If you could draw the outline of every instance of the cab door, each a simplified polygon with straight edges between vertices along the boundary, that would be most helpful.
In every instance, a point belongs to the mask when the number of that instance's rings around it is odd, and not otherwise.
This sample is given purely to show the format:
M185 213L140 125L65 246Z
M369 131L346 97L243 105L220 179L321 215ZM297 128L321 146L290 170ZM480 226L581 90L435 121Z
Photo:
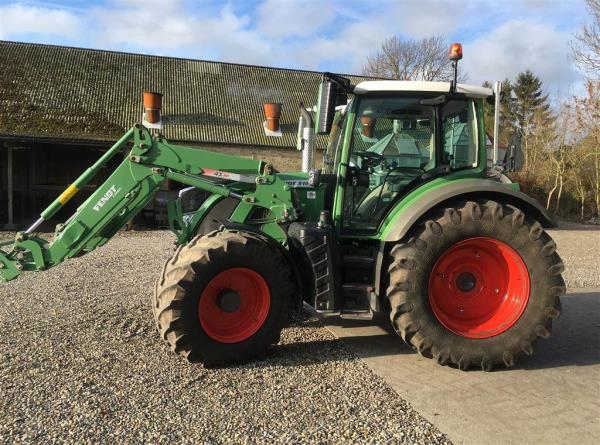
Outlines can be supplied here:
M342 235L367 235L375 233L388 211L402 196L429 179L454 170L477 167L477 123L475 107L472 100L466 98L449 100L432 106L431 95L424 94L412 95L364 96L358 101L353 118L348 123L344 138L347 145L347 161L338 192L343 193L340 231Z

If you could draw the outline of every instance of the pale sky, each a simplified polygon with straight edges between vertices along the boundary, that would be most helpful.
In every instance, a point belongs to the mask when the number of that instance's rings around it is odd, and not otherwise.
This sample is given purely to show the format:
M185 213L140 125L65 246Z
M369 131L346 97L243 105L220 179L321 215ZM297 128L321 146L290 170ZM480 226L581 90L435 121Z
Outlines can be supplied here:
M12 1L0 0L0 39L53 44L170 56L355 74L359 74L367 56L377 50L382 40L395 34L402 37L420 38L438 34L463 44L464 56L461 67L467 74L469 83L479 84L485 80L513 79L519 71L530 69L541 78L547 91L556 97L577 93L583 82L570 57L569 44L574 32L589 19L583 0L511 0L499 2L492 0L435 1L431 0L380 0L233 0L228 2L212 0L196 0Z

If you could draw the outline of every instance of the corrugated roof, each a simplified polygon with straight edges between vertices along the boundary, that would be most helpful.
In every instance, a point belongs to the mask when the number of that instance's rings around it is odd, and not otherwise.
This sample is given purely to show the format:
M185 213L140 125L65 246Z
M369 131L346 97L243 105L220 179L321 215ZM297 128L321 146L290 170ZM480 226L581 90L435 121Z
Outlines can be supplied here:
M141 94L145 89L164 93L163 114L167 122L162 132L169 140L281 147L295 147L300 101L308 106L314 104L321 73L315 72L95 50L68 47L0 41L0 135L62 139L112 140L142 118ZM283 137L266 137L262 125L264 118L262 107L263 102L281 102L283 106L281 122ZM325 146L325 138L319 137L316 145ZM361 81L362 77L350 76L354 84Z

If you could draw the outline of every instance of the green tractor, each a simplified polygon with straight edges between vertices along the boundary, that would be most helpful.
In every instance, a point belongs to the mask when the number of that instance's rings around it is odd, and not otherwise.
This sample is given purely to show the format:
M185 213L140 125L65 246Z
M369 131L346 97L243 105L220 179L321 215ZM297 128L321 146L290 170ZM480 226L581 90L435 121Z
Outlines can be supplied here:
M314 115L302 107L300 144L303 148L304 172L281 173L268 163L169 143L150 125L136 124L42 213L38 221L11 241L0 244L0 277L7 282L25 271L40 271L103 245L147 204L166 179L188 186L168 206L169 223L179 246L161 270L151 302L159 333L173 351L190 360L212 365L243 361L264 355L278 340L291 312L308 302L317 312L370 320L376 312L388 314L395 332L422 355L459 368L512 366L519 353L532 354L536 338L550 336L551 323L561 312L559 297L566 291L561 275L564 268L546 228L554 223L543 207L522 192L497 169L488 167L483 115L484 102L495 97L491 89L448 82L366 81L353 86L342 76L324 74ZM132 141L130 152L103 185L99 186L66 222L58 226L51 242L33 235L41 223L49 219L106 164ZM311 139L314 132L331 135L321 169L312 169ZM148 109L148 123L157 122L158 109ZM459 55L453 45L455 71Z

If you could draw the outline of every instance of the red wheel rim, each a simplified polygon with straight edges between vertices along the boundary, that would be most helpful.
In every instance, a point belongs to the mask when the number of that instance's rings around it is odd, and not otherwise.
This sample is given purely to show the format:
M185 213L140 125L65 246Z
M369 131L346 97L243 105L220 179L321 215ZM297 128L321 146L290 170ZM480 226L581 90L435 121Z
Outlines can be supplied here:
M259 330L267 318L270 306L270 290L264 278L253 270L246 268L230 268L213 277L201 294L198 306L198 313L200 324L207 335L214 340L224 343L234 343L241 342L249 338Z
M487 237L474 237L462 241L454 245L444 252L434 265L429 280L429 302L435 315L442 325L457 335L469 338L489 338L503 333L516 323L527 306L530 292L530 280L528 270L521 256L506 243Z

